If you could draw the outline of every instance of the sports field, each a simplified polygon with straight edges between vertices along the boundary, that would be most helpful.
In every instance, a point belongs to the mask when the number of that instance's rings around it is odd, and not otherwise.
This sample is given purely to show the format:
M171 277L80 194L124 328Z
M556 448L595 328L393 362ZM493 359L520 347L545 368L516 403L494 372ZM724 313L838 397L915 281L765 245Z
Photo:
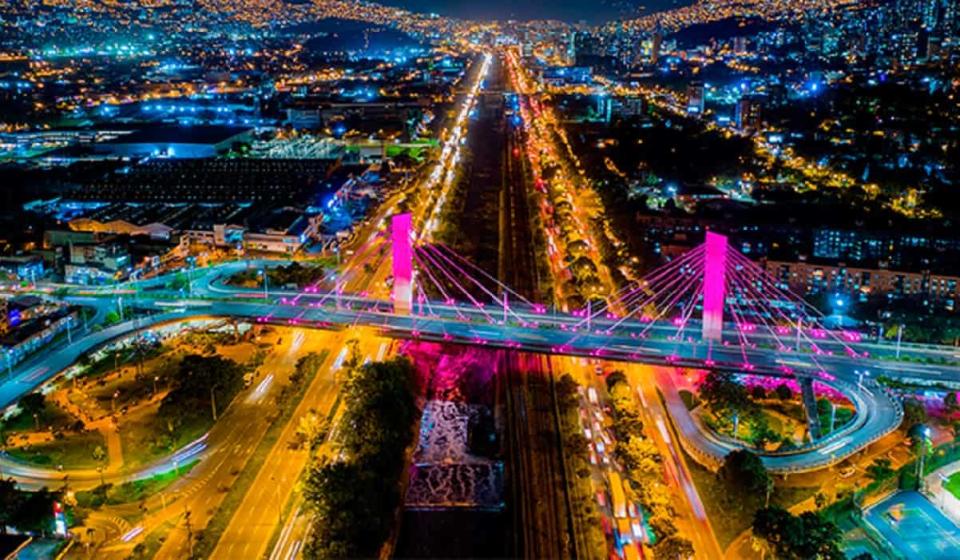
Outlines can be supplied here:
M956 498L960 499L960 470L950 475L948 479L943 483L943 487L952 494Z
M927 499L915 491L898 492L866 511L865 518L901 555L909 560L955 560L960 558L960 529L941 513Z

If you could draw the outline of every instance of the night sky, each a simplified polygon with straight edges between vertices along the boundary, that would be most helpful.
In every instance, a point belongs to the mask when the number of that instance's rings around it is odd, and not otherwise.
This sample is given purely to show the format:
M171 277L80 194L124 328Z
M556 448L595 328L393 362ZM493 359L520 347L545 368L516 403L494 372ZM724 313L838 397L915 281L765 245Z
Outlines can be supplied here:
M570 22L585 20L589 23L597 23L627 17L633 17L691 3L691 0L381 0L385 4L399 6L420 12L432 12L465 19L558 19Z

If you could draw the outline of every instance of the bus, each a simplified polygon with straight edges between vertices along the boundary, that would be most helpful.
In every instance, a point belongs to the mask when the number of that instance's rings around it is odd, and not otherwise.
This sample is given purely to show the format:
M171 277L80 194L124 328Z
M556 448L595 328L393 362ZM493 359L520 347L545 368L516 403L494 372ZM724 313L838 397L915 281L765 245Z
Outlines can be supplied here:
M620 518L627 517L627 512L625 496L620 476L615 472L610 472L608 478L611 490L611 504L614 517Z
M617 530L619 545L624 548L630 548L633 541L633 537L630 523L630 519L622 518L617 520Z
M627 544L629 545L624 546L624 560L640 560L641 556L636 546L632 544Z

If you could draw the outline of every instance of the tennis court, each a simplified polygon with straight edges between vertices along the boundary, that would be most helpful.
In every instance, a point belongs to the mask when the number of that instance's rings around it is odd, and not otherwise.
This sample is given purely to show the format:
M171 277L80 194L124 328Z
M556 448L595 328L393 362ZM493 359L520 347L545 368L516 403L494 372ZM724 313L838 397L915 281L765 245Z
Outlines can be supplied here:
M916 491L898 492L866 511L865 519L871 525L886 539L892 547L909 560L955 560L960 558L960 529L923 496Z

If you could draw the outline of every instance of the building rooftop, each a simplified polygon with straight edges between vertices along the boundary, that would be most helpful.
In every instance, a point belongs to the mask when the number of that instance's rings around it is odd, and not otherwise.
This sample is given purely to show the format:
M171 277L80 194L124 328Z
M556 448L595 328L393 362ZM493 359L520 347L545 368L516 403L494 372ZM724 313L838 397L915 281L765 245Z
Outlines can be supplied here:
M138 143L147 144L218 144L229 140L234 137L252 131L250 127L240 127L213 125L193 126L176 126L162 125L138 129L130 133L103 142L103 144L134 144Z

